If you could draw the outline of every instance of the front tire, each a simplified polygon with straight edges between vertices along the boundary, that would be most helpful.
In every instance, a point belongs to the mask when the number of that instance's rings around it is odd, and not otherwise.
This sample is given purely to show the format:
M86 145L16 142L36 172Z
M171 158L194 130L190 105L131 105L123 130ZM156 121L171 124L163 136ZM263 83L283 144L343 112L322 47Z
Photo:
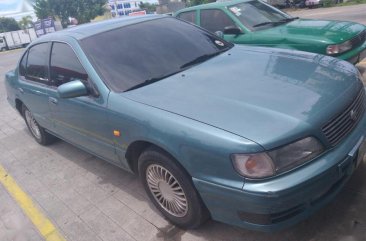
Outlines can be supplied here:
M176 162L173 158L163 151L154 147L148 149L142 153L139 159L139 171L141 180L145 190L153 203L166 218L172 223L181 228L196 228L205 222L209 217L209 213L193 185L191 178Z
M23 105L22 110L22 114L26 123L27 127L31 134L38 143L42 145L48 145L54 142L56 138L50 134L45 131L45 129L40 126L34 118L32 114L28 109L28 108Z

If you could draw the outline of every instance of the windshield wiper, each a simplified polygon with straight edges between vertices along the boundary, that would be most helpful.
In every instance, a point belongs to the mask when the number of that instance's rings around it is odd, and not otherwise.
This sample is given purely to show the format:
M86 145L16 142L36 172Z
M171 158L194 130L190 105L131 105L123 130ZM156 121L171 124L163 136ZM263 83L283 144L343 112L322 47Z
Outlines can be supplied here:
M228 50L230 48L226 48L221 50L220 51L209 54L207 54L200 56L193 60L185 64L180 67L180 70L170 73L169 74L157 77L153 77L144 81L141 83L131 87L125 90L125 92L128 91L139 88L143 86L148 85L155 82L173 75L182 71L187 67L192 65L200 63L221 53Z
M289 18L285 18L279 21L284 22L290 22L294 20L299 19L299 17L293 17Z
M194 65L205 61L206 60L207 60L227 50L228 49L224 49L222 50L221 50L217 52L212 53L203 55L196 58L191 61L188 62L184 64L180 67L181 70L186 68L186 67Z
M271 24L275 24L279 22L266 21L268 22L263 22L255 25L252 27L258 27Z
M299 19L299 17L294 17L292 18L285 18L278 21L269 21L260 23L253 26L253 27L257 27L271 24L275 25L276 24L281 24L286 23L292 21L296 19Z
M156 82L162 79L166 78L179 72L181 71L175 71L177 72L169 73L169 74L157 77L154 77L146 80L141 83L131 87L125 90L124 92L139 88L143 86L148 85L152 83Z

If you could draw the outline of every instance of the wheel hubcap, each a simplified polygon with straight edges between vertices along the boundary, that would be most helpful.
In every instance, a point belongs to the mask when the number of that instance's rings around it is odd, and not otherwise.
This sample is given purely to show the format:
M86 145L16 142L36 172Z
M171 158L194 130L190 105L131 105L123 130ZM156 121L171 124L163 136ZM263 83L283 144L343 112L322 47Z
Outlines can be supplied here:
M33 117L30 111L26 110L25 113L26 120L28 124L29 128L32 133L37 139L41 139L41 135L39 127L37 123Z
M176 217L182 217L186 215L188 210L188 203L184 192L181 186L177 180L168 170L163 167L159 165L153 164L148 167L146 171L146 177L148 186L155 199L159 204L162 208L170 214Z

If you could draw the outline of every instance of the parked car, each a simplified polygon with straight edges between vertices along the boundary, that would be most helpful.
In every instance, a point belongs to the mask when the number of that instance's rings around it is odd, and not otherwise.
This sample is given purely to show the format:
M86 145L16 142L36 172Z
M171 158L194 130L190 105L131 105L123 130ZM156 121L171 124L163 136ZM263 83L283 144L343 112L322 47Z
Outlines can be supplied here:
M45 145L58 137L115 165L140 175L142 183L150 199L166 218L179 227L195 228L209 218L230 224L258 230L273 230L286 227L303 219L333 199L362 161L365 151L366 118L365 111L366 104L365 91L358 70L351 64L335 58L310 53L267 48L234 45L196 26L169 16L150 15L142 17L121 18L76 27L41 37L30 45L22 56L16 69L6 74L7 101L23 116L31 134L38 143Z
M289 6L289 0L265 0L267 1L263 1L275 7L280 8L284 8Z
M0 33L0 51L4 51L6 50L24 47L26 47L29 43L37 38L34 28L28 28L30 29L13 31L8 32Z
M191 22L221 36L226 40L238 44L242 44L282 48L300 50L332 56L355 64L366 57L366 26L357 23L341 21L313 20L309 19L300 19L291 16L261 1L253 0L236 0L199 5L184 9L174 13L179 18Z
M306 0L305 2L305 6L311 8L316 7L323 6L323 1L321 0Z

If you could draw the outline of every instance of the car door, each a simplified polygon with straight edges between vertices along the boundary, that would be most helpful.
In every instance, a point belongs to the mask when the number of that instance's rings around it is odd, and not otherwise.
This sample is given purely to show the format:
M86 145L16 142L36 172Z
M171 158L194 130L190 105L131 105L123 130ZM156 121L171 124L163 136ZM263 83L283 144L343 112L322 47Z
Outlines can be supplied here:
M49 71L48 67L50 43L46 42L32 46L23 56L20 62L19 69L19 80L18 95L21 100L33 115L33 116L37 121L39 125L52 131L53 127L50 117L50 110L48 104L49 77L48 75Z
M74 51L68 44L59 42L54 42L51 49L50 70L50 76L52 88L50 90L49 102L52 118L55 124L56 133L66 140L108 161L113 162L120 163L116 155L112 137L113 132L110 127L107 117L107 96L98 93L96 89L92 87L92 81L83 67ZM74 80L81 80L87 86L89 94L85 96L64 99L59 97L57 93L57 87Z

